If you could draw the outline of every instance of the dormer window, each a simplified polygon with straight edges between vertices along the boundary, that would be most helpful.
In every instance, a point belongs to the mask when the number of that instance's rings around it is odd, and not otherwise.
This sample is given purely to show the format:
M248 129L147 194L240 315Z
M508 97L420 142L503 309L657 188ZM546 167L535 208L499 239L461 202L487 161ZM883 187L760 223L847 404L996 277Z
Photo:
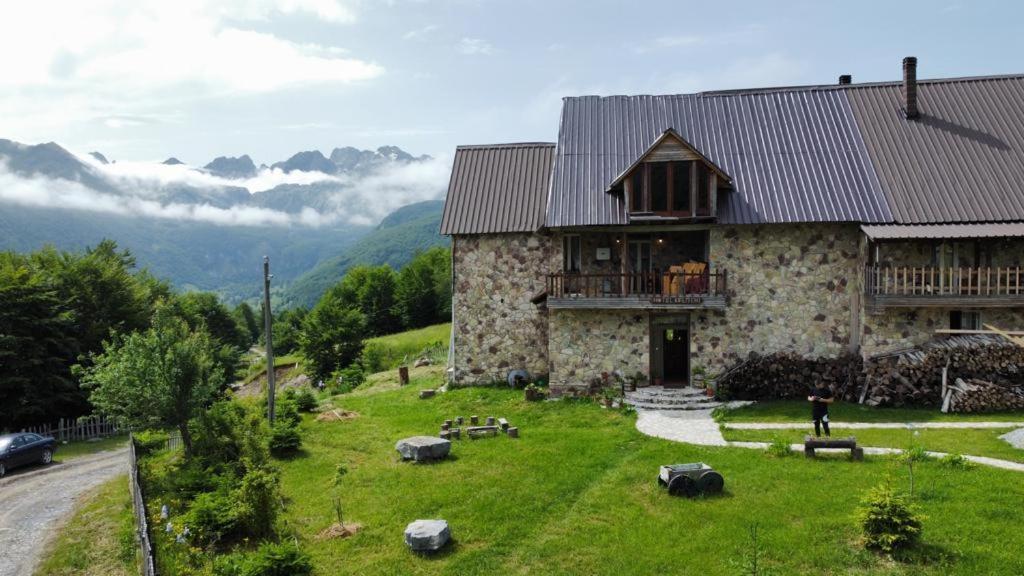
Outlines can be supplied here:
M649 213L670 217L705 217L714 216L714 201L717 184L716 174L699 161L666 161L644 162L638 165L624 182L629 205L628 210L632 213Z

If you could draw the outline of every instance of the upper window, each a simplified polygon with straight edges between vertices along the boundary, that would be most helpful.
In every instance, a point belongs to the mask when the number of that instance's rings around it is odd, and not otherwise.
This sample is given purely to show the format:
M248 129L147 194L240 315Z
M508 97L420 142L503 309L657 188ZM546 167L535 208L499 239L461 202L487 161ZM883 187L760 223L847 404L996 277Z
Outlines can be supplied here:
M563 239L563 268L565 272L580 272L581 268L581 237L578 235L566 235Z
M630 212L650 212L668 216L685 217L714 215L713 199L715 180L712 173L702 162L694 161L645 162L636 167L626 180L626 192Z

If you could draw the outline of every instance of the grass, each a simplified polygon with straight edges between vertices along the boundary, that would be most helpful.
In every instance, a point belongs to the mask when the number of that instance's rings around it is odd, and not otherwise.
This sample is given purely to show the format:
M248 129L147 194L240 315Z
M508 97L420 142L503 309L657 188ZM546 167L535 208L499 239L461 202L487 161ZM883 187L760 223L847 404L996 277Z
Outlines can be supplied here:
M266 373L266 359L262 356L250 358L250 363L242 380L242 384L247 384L265 375ZM303 359L300 354L295 353L279 356L275 356L274 361L275 368L301 363Z
M441 348L446 355L450 337L451 323L446 323L370 339L365 342L367 350L373 350L379 354L379 359L374 359L378 369L382 370L394 368L406 362L412 362L427 348Z
M50 542L43 554L42 560L35 573L36 576L69 576L88 575L127 576L138 573L132 507L127 477L122 475L103 484L83 496L81 505L54 540Z
M907 449L912 446L920 446L929 451L985 456L1024 463L1024 450L1017 449L997 437L1013 429L918 429L913 431L905 429L846 429L831 427L832 437L856 436L859 445ZM723 428L723 434L728 441L761 441L770 442L776 437L781 438L791 444L803 442L804 435L811 432L811 425L805 430L752 430Z
M285 519L315 563L318 574L622 574L699 573L713 576L737 574L748 550L748 527L758 522L763 566L779 574L1018 574L1024 571L1024 534L1018 528L1024 520L1024 483L1019 473L982 467L955 469L930 461L915 466L916 500L926 517L923 536L926 545L907 562L896 562L862 549L852 517L864 491L888 478L902 488L906 470L889 457L870 457L859 463L828 456L811 461L800 458L778 459L747 449L698 447L642 436L635 428L635 417L579 401L525 403L521 391L475 388L455 390L424 401L417 398L418 389L438 386L439 373L414 374L412 386L397 388L385 376L366 388L331 400L337 406L360 413L358 419L320 423L308 416L303 420L304 448L299 456L279 462L287 505ZM428 466L400 462L393 447L397 438L435 433L445 417L503 415L521 429L521 439L455 440L449 460ZM654 483L659 464L696 461L709 462L726 477L726 491L721 497L689 499L671 497ZM417 518L444 518L451 524L454 541L445 551L430 557L413 556L402 543L402 530ZM349 467L339 492L347 522L362 524L363 529L350 538L320 541L315 536L334 521L332 477L339 462Z
M127 445L127 435L121 435L104 438L95 442L83 441L76 441L65 444L58 444L57 448L54 454L54 460L60 462L66 461L71 459L104 451L117 449Z
M1024 422L1024 411L1015 411L975 414L945 414L934 408L877 408L848 402L837 402L829 407L831 421L837 422L908 422L979 421ZM810 422L810 409L808 402L795 400L759 402L740 408L717 411L716 418L721 422Z

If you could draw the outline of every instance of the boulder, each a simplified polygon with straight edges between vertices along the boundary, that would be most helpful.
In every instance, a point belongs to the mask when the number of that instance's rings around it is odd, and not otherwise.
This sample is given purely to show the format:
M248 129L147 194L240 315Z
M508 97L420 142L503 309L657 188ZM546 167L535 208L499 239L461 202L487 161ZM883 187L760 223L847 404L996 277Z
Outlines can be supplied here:
M445 458L450 451L451 443L449 440L440 438L425 436L417 436L398 440L395 447L404 460L425 461L436 460Z
M404 536L406 545L412 550L418 552L430 552L439 550L450 540L451 534L447 520L417 520L409 524L405 530Z

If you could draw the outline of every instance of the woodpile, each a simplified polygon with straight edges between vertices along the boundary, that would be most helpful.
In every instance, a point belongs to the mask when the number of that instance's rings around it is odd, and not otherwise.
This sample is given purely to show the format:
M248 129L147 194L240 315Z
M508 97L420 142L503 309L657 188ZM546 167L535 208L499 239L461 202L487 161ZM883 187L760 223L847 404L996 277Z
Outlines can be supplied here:
M1012 386L1005 386L977 379L964 380L958 377L953 384L948 386L943 402L942 412L984 412L996 410L1015 410L1024 409L1024 385Z
M794 353L783 352L764 356L755 356L735 366L721 375L717 381L717 395L723 399L739 400L805 399L811 390L820 385L830 388L837 398L851 398L859 391L862 378L862 360L856 356L847 356L839 358L806 358Z
M870 358L865 364L865 386L861 393L860 401L871 406L942 406L951 383L959 379L968 383L980 382L1004 389L1011 389L1022 385L1024 366L1024 349L989 335L962 335L930 342L920 346ZM1004 410L1003 401L995 401L995 393L986 393L968 403L973 411ZM991 404L985 404L985 399L992 399Z

